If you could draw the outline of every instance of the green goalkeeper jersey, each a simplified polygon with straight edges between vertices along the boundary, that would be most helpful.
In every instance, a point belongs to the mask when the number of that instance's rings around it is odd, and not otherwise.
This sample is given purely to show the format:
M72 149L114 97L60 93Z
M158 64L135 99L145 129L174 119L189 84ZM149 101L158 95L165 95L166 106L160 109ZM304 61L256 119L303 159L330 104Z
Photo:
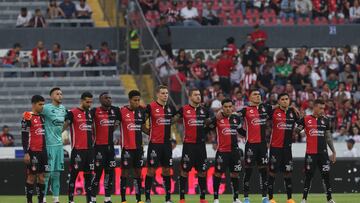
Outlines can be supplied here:
M45 121L46 145L51 147L52 146L56 146L63 145L62 136L62 131L66 114L67 114L67 112L66 108L62 105L56 106L51 103L44 105L43 112L41 113L45 116Z

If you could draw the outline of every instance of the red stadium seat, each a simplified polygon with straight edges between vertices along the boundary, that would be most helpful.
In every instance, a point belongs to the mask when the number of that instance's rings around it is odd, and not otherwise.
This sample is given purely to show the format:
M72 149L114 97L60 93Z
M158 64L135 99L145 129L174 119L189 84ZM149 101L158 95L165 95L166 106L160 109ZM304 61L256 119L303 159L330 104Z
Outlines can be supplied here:
M327 19L323 17L319 17L314 19L314 24L317 25L325 25L329 23Z
M299 25L310 25L311 23L310 18L298 18L297 23Z
M270 18L264 18L264 25L270 26L277 25L277 19L273 17L268 17Z
M250 18L255 17L259 17L259 13L257 9L249 9L246 13L246 17L250 19Z
M262 16L265 20L267 18L276 17L275 11L272 9L266 9L262 12Z
M286 26L290 26L294 25L294 19L293 18L285 19L287 18L282 18L281 21L281 25Z

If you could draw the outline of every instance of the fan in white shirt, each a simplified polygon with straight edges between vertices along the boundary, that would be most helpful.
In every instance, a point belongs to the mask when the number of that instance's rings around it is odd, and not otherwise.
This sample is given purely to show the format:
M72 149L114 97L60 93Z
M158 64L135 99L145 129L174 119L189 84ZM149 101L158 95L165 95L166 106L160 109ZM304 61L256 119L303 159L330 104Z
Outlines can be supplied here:
M28 27L29 25L30 19L31 21L32 16L31 12L27 11L27 8L23 7L22 9L21 7L21 12L18 16L16 23L16 27Z
M181 9L180 14L180 16L184 19L183 24L184 22L184 26L200 26L200 23L197 21L199 17L199 14L197 8L193 7L193 2L192 0L188 0L187 2L187 6Z
M351 139L346 140L347 146L347 150L345 150L343 154L345 158L346 157L358 157L359 155L356 148L354 146L355 142L354 139L350 138Z

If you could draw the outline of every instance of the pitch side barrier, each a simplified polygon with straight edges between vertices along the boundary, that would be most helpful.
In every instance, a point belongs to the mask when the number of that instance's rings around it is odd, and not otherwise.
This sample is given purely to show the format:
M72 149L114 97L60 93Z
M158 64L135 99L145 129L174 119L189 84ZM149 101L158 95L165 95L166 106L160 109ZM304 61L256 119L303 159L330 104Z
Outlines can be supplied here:
M331 180L334 193L358 193L360 189L360 158L338 158L336 164L332 165L331 172ZM0 161L1 174L0 172L0 195L23 195L24 191L23 186L25 182L25 167L22 159L4 159ZM303 189L304 176L303 169L304 158L294 158L293 185L293 189L294 193L301 193ZM187 188L188 194L195 194L199 192L196 173L193 169L189 174L189 183ZM171 181L173 193L178 193L178 189L177 178L179 174L180 160L176 158L172 172L172 179ZM164 190L162 184L161 169L159 168L156 172L155 182L152 188L152 194L164 194ZM209 194L213 194L212 183L212 177L214 170L213 159L210 159L208 164L207 181L207 189ZM312 184L311 193L323 193L323 187L319 172L316 172L316 174ZM64 196L67 192L67 179L69 160L67 158L65 164L65 170L61 175L61 192ZM223 177L221 182L220 191L221 194L231 194L231 185L228 178ZM115 170L114 194L119 195L120 193L120 175L121 169L117 167ZM77 195L84 194L84 180L82 174L77 178L75 190ZM261 193L258 189L259 180L256 174L251 180L250 187L251 189L251 193ZM279 175L276 180L275 185L275 193L284 193L282 175ZM135 193L134 189L130 180L126 193L131 194ZM100 194L104 195L103 177L100 182ZM145 167L142 172L144 178L146 174L146 168ZM241 172L241 183L242 181L242 176L243 172Z

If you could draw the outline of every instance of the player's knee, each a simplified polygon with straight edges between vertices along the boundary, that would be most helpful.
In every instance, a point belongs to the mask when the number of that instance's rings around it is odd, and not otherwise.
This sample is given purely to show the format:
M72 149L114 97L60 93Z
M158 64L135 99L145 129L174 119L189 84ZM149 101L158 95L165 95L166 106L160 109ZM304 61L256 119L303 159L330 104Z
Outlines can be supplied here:
M45 183L45 174L43 173L38 175L38 181L37 179L38 183L43 184Z
M123 169L121 172L121 177L126 177L126 179L129 175L129 173L128 169Z
M271 171L269 171L269 176L275 177L276 175L276 173ZM284 173L285 178L286 177L286 173Z
M27 177L27 183L32 184L34 184L36 179L36 176L32 174L29 174Z
M184 171L186 170L180 169L180 175L183 177L188 177L188 172Z
M155 175L155 168L149 167L147 171L147 176L154 177Z
M205 177L206 176L206 172L198 172L197 175L199 177Z
M134 173L135 178L141 178L141 169L136 169L135 168Z
M239 177L239 173L235 172L231 172L230 175L231 178L238 178Z
M165 166L162 170L162 175L165 176L170 176L170 168L166 167Z
M285 178L290 178L292 175L292 173L290 172L285 172L284 175Z
M216 177L221 178L222 173L218 172L215 172L214 175Z

